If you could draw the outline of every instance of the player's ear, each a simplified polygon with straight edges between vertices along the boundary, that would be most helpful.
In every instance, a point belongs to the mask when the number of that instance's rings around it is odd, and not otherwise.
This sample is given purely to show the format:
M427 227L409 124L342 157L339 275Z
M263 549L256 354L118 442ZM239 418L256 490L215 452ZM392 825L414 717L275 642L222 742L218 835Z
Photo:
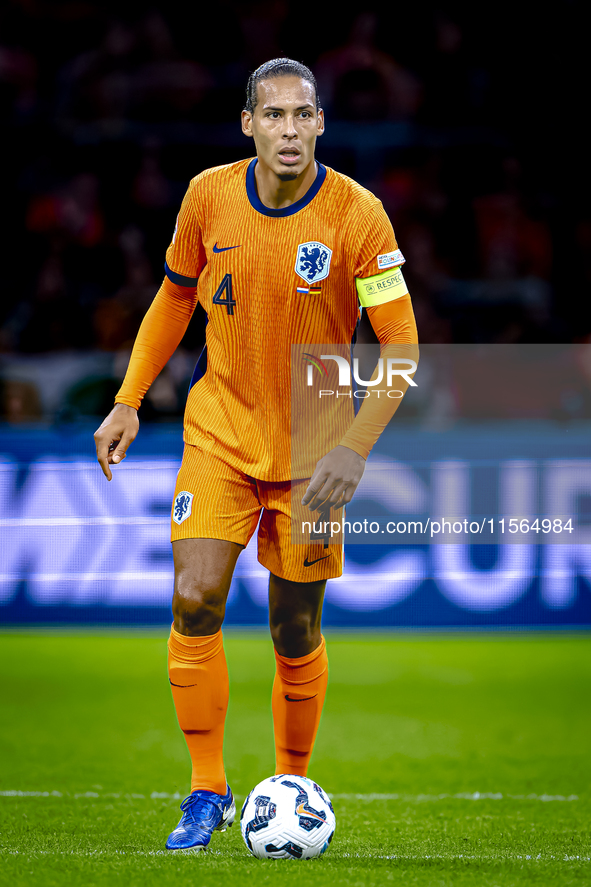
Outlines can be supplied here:
M248 110L243 110L241 113L242 133L249 137L253 137L252 126L252 115Z
M325 128L324 113L322 109L319 109L317 117L317 136L323 135Z

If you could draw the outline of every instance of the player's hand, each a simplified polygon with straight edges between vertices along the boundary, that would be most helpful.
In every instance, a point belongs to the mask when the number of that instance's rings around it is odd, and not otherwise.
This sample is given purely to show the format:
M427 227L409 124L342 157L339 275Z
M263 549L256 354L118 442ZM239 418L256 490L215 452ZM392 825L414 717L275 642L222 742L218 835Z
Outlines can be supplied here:
M137 415L137 410L125 404L116 404L114 408L94 434L98 462L108 480L113 479L109 464L117 464L125 458L127 449L137 435L139 428L139 421Z
M349 503L363 475L365 466L365 459L357 453L347 447L338 445L319 461L302 500L302 505L307 506L312 511L334 507L339 509Z

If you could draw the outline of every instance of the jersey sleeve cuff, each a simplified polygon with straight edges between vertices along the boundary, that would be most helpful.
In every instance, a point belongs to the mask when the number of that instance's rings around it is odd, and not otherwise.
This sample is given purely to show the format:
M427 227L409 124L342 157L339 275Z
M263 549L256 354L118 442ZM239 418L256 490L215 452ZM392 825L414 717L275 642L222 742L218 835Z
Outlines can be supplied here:
M121 403L130 407L134 409L138 410L141 404L141 399L132 397L131 396L118 394L115 398L115 404Z
M174 284L186 287L196 287L198 282L198 278L187 277L176 272L170 269L166 261L165 262L165 274Z
M353 430L348 431L338 444L355 452L363 458L367 460L373 444L366 440L358 439L363 438L363 434L360 432L358 437Z

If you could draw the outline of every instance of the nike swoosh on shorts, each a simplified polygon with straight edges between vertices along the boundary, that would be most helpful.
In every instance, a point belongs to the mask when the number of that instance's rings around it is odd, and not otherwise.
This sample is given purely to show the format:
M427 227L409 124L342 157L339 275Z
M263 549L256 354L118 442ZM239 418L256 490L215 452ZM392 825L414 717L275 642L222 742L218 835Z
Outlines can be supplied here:
M304 562L304 567L309 567L318 562L329 557L330 557L330 552L329 554L312 561L309 561L307 557L306 558Z

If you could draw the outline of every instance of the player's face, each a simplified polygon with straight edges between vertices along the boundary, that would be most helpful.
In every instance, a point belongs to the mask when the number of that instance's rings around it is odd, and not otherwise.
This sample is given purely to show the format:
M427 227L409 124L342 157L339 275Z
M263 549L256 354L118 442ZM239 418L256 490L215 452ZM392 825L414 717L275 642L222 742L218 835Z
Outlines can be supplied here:
M283 76L259 82L257 89L257 104L252 115L246 111L242 111L242 127L245 134L254 138L259 162L270 169L283 181L297 179L313 163L316 138L324 131L323 111L317 111L315 91L312 84L296 76Z

